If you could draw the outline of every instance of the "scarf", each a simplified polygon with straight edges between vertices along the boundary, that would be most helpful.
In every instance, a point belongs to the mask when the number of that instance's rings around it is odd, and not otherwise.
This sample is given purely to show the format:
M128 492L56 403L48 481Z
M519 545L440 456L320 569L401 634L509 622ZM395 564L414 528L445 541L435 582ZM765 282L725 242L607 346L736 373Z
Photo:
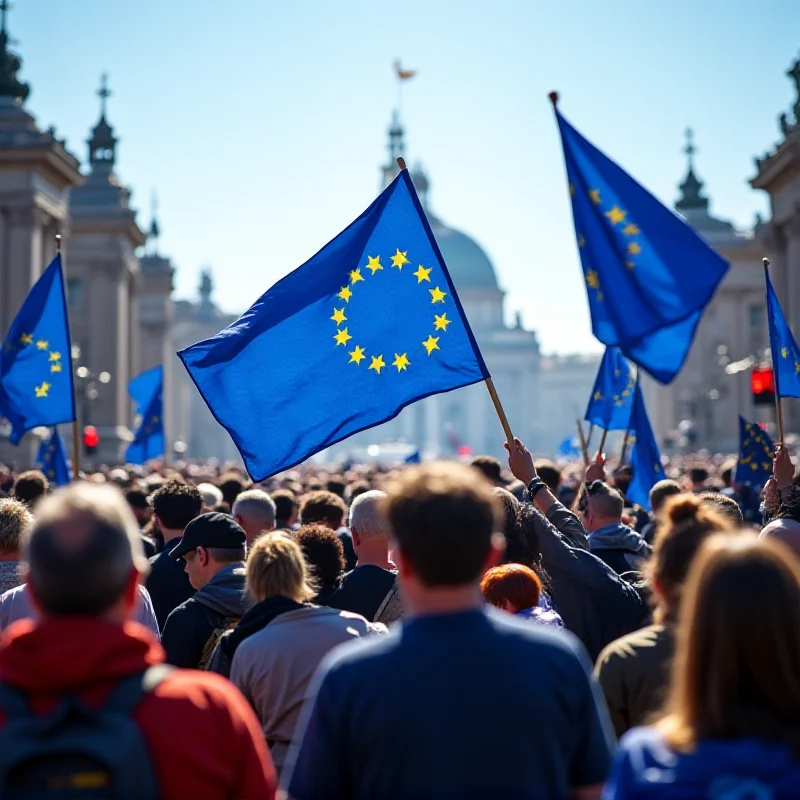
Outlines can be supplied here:
M275 595L252 606L242 617L239 622L229 635L222 637L221 646L226 656L232 660L238 646L246 639L264 628L281 614L307 607L308 604L302 604L281 595Z

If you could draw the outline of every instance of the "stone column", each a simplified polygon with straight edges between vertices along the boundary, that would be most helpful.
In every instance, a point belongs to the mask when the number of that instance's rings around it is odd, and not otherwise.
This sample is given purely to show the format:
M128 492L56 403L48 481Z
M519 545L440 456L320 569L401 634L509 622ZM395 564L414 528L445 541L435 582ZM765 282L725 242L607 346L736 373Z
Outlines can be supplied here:
M43 271L42 258L42 228L47 220L44 214L35 207L11 208L5 227L5 242L3 264L4 279L2 299L4 328L8 328L20 308L32 286Z

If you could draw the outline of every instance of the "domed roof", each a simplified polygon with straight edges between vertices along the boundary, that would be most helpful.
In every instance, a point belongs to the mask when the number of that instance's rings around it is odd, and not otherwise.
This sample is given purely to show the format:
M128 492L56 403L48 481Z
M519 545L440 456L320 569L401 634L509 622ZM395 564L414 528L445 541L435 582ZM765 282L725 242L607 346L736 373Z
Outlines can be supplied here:
M499 289L494 267L483 249L469 236L459 231L443 225L439 220L431 218L431 227L454 283L459 290L478 289Z

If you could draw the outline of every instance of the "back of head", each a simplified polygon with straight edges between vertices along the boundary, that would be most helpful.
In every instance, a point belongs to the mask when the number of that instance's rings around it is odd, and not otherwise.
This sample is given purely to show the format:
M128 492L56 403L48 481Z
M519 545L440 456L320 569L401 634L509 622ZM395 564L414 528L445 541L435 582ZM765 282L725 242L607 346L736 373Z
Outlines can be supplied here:
M601 525L620 521L624 510L624 499L618 491L607 484L598 480L588 485L585 489L585 493L581 501L585 508L587 519L590 514L593 519L592 531Z
M289 535L279 532L272 532L260 537L251 548L246 565L246 580L248 593L257 601L262 601L270 597L279 595L301 602L311 599L316 593L308 565L299 544Z
M702 503L716 511L727 519L733 527L738 528L744 526L744 518L740 507L734 499L718 492L709 491L701 493L700 496Z
M442 462L424 465L407 470L390 486L387 495L386 511L394 537L404 558L422 584L430 588L462 586L479 580L492 547L492 537L502 524L499 502L487 482L470 467Z
M690 571L681 607L676 659L667 716L660 724L671 746L690 750L700 739L758 739L791 745L795 759L800 755L800 633L800 563L783 544L745 534L734 536L717 535L705 542Z
M339 479L333 478L326 481L326 490L336 495L341 498L345 497L346 486L345 482Z
M343 523L347 509L342 498L331 492L324 490L316 490L308 493L301 498L300 505L300 520L303 525L318 523L325 524L334 529L338 529Z
M204 509L210 511L217 510L224 500L222 491L216 486L210 483L205 482L197 485L197 488L201 495Z
M275 490L271 495L276 507L276 523L279 527L288 525L293 518L299 508L299 504L295 495L292 491L285 489Z
M320 588L329 587L335 584L343 573L345 566L344 550L341 540L328 526L320 524L311 524L302 526L294 535L295 540L302 550L304 556L311 569L316 582Z
M703 484L708 479L709 475L708 471L705 467L699 466L694 466L689 471L689 477L693 484Z
M760 534L761 538L770 539L781 542L795 553L796 556L800 557L800 521L789 518L779 518L772 521L764 527Z
M496 607L504 608L506 601L511 604L512 610L518 611L534 607L539 603L541 591L541 583L539 578L531 568L517 563L510 563L487 570L481 581L481 591L487 602Z
M269 494L261 489L249 489L239 494L233 505L232 512L233 517L240 517L246 525L260 526L261 530L270 530L275 527L276 513L276 506Z
M33 524L34 519L26 504L11 498L0 499L0 552L11 554L19 553Z
M38 470L30 470L22 473L18 476L13 485L12 493L14 498L24 503L30 508L39 501L49 490L49 482L43 473Z
M551 492L555 494L558 490L560 486L562 478L562 472L554 462L545 459L537 460L535 464L536 472Z
M502 475L502 466L498 460L490 456L477 456L471 461L471 466L479 472L494 486L504 483Z
M658 513L668 498L682 493L679 485L676 481L669 479L664 479L654 484L650 491L649 496L650 503L653 514L658 514Z
M101 615L122 598L130 582L134 570L147 575L149 565L144 555L136 521L122 494L116 488L80 483L57 492L41 502L25 551L28 568L28 582L42 611L48 616Z
M236 472L231 472L221 475L217 485L223 495L223 502L227 503L230 509L240 493L244 491L247 487L247 482L243 476Z
M164 528L171 530L182 530L195 518L201 514L203 506L203 500L198 488L191 484L176 480L169 480L153 493L151 500L154 514L158 517Z
M383 506L386 496L383 491L371 490L358 495L353 501L350 510L350 527L358 532L359 537L389 536L389 525L383 511Z

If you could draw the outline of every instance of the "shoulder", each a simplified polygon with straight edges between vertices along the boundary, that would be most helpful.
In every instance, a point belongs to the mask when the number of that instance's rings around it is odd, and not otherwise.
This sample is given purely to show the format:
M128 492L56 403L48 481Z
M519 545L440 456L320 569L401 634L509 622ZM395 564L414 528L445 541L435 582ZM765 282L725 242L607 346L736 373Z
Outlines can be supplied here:
M489 608L485 611L490 628L490 636L496 639L498 645L533 651L558 659L570 661L585 659L583 647L575 636L567 631L549 626L533 624L528 620Z
M185 601L170 612L165 623L165 630L172 622L173 626L177 622L184 624L190 620L205 618L204 608L192 597Z
M617 660L624 660L635 656L640 650L653 648L668 636L666 629L661 625L656 624L646 627L623 636L607 645L598 658L598 666Z

